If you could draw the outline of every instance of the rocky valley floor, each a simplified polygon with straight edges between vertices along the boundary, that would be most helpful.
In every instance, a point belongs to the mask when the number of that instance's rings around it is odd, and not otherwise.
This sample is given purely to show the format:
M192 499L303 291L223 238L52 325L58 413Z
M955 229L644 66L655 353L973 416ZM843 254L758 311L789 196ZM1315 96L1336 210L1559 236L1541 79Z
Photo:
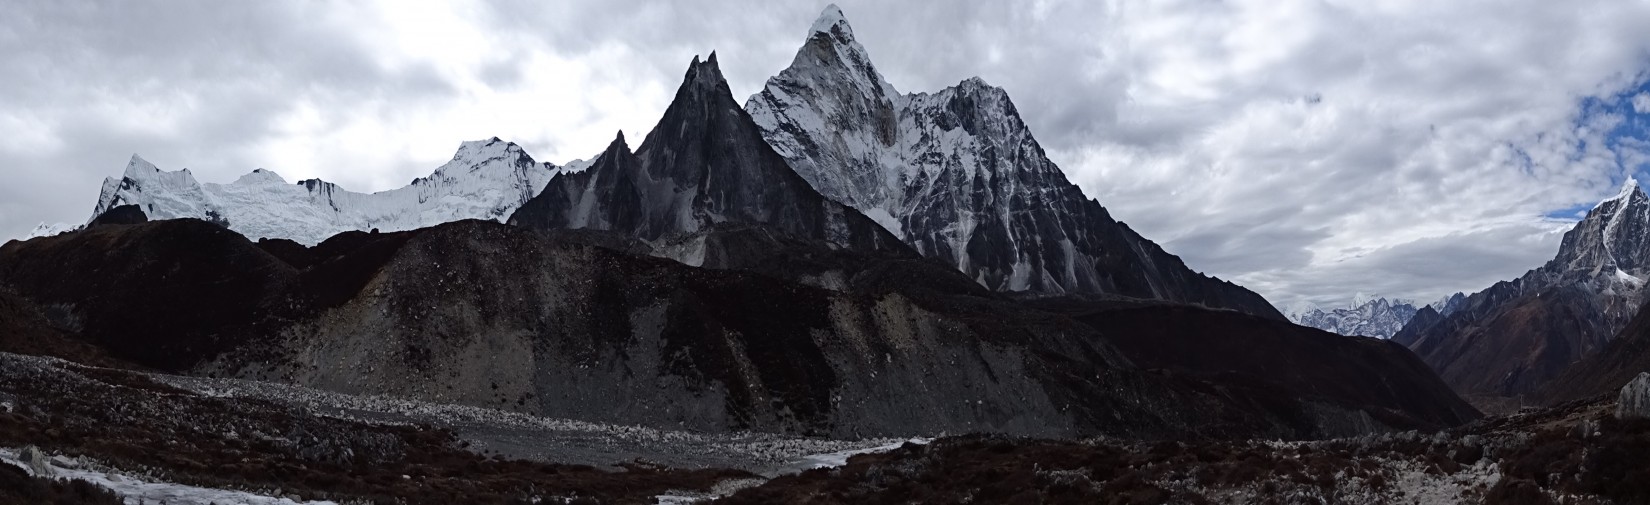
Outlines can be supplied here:
M678 503L711 500L738 503L1640 503L1650 502L1650 421L1616 421L1612 403L1599 399L1511 417L1497 417L1440 433L1403 432L1327 441L1153 442L1100 439L1057 441L974 434L928 439L837 441L750 433L714 435L547 419L495 410L343 395L259 382L178 377L80 365L49 358L0 353L0 462L0 503Z

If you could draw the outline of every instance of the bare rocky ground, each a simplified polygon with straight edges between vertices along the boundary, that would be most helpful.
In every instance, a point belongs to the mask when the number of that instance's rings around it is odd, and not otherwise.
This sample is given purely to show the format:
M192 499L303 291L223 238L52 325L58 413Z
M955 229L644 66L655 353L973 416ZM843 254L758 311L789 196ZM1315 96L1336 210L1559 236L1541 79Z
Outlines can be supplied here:
M166 492L172 503L223 501L242 503L685 503L710 500L732 503L1185 503L1197 504L1293 503L1650 503L1650 420L1615 420L1613 400L1600 398L1521 415L1491 418L1441 433L1404 432L1325 441L1149 442L1115 439L1049 440L977 434L907 442L896 440L831 441L764 434L704 434L549 419L490 409L346 395L253 381L180 377L85 366L54 359L0 353L0 494L0 503L129 503ZM28 470L27 447L38 446L45 471Z
M1450 431L1431 433L1411 432L1312 442L1135 442L1114 440L1054 441L979 435L955 437L850 459L845 466L780 477L722 500L728 503L879 503L1330 504L1400 503L1575 504L1650 504L1650 420L1616 420L1613 404L1601 398L1529 414L1493 418Z

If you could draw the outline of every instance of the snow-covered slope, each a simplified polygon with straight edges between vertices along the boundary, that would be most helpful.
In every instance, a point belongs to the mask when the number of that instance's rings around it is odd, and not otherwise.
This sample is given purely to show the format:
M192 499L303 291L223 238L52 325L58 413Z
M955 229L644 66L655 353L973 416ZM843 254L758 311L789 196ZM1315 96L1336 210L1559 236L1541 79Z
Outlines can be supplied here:
M343 231L379 229L386 232L413 229L464 219L504 220L525 201L536 195L560 168L547 163L537 163L516 144L494 139L463 142L453 158L430 175L401 188L375 193L355 193L316 178L290 184L273 171L257 169L228 184L199 183L187 169L167 173L134 154L121 178L106 178L92 219L119 205L137 204L150 219L196 218L217 222L252 239L283 238L311 245ZM585 165L582 161L568 164L574 170Z
M1406 300L1394 300L1360 293L1354 298L1351 306L1326 310L1318 307L1298 307L1284 312L1294 323L1345 335L1390 338L1415 316L1417 309L1414 303Z
M818 18L790 66L774 77L744 106L767 140L807 182L825 196L860 210L923 254L947 262L990 289L1045 294L1110 294L1171 300L1241 310L1281 320L1281 314L1255 292L1192 271L1177 258L1110 217L1105 209L1082 193L1044 153L1005 91L974 77L938 92L901 94L880 75L839 9L831 5Z

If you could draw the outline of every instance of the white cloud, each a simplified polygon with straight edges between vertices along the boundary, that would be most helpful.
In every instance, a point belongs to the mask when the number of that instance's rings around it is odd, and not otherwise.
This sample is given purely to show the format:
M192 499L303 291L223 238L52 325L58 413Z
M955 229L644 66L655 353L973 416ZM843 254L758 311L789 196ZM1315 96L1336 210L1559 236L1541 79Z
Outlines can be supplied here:
M1639 2L1521 0L1444 2L1043 0L1036 2L839 2L881 71L901 91L932 91L975 75L1006 88L1048 152L1089 195L1195 268L1249 285L1280 304L1304 298L1334 306L1359 290L1423 300L1513 277L1551 257L1558 241L1546 213L1607 197L1628 166L1650 159L1645 141L1603 142L1620 115L1586 114L1579 104L1588 95L1613 98L1647 74L1650 8ZM317 176L362 191L399 186L443 163L460 140L497 136L518 142L543 161L561 162L599 152L617 130L643 134L663 111L690 57L716 49L739 99L788 64L820 5L748 0L627 3L502 1L411 6L401 2L293 4L210 3L177 10L149 4L44 2L0 7L0 70L0 96L0 236L19 236L39 221L84 221L102 176L115 174L134 151L167 168L189 167L206 181L227 181L255 167L271 168L292 180ZM1637 93L1630 108L1645 115L1650 96Z

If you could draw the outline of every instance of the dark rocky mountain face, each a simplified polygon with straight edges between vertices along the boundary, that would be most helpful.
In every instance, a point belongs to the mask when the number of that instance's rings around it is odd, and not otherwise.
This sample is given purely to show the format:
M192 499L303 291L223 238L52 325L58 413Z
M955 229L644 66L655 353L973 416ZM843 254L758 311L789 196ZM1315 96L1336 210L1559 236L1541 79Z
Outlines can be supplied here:
M512 216L509 223L539 229L584 229L609 230L650 242L673 241L680 245L677 258L694 265L702 264L697 243L682 238L724 223L760 223L794 236L863 251L906 251L898 239L855 210L825 198L807 184L765 142L749 116L734 102L713 53L704 63L695 58L668 111L633 154L621 135L583 172L558 174L545 189Z
M1159 322L1087 324L986 291L953 269L918 258L858 253L752 227L721 230L716 239L761 244L773 254L743 258L746 271L698 268L592 244L646 247L592 230L536 231L481 221L464 221L412 232L343 234L311 248L280 240L252 243L208 222L181 220L109 226L11 244L0 250L0 280L19 287L19 295L74 313L82 336L142 365L197 374L273 380L350 393L380 394L513 410L581 420L714 431L746 429L849 437L922 433L992 431L1045 436L1104 434L1154 438L1303 438L1460 423L1448 391L1396 376L1409 373L1401 357L1355 346L1311 357L1328 363L1351 360L1385 370L1379 392L1363 382L1313 391L1254 385L1161 364L1136 366L1152 355L1217 349L1154 333ZM1234 312L1170 307L1162 315L1187 332L1265 324ZM1126 334L1163 344L1157 351L1120 351ZM179 249L206 249L233 261L205 261ZM135 309L166 325L137 326L128 315ZM161 289L119 288L96 279L111 275L122 285ZM200 307L215 309L222 317L199 315Z
M1422 332L1442 322L1446 317L1432 306L1424 306L1416 311L1409 321L1392 336L1391 340L1402 345L1408 346L1412 345Z
M1581 360L1603 348L1613 335L1621 331L1642 305L1643 279L1650 274L1650 199L1631 181L1618 196L1602 202L1564 236L1555 259L1515 280L1502 282L1466 298L1452 314L1417 316L1393 339L1410 347L1460 393L1470 396L1513 397L1534 392Z
M1613 395L1637 375L1650 370L1650 313L1641 308L1637 315L1616 335L1597 352L1590 353L1579 361L1565 369L1552 380L1539 389L1534 397L1541 402L1552 405L1604 395Z
M137 224L146 222L149 220L138 205L120 205L112 208L98 215L88 223L88 227L111 224Z
M821 17L791 65L745 105L764 136L804 179L826 196L867 213L922 254L951 265L991 290L1046 294L1111 294L1228 308L1276 319L1284 317L1260 296L1241 287L1194 272L1179 259L1111 217L1104 207L1083 195L1046 156L1004 91L975 78L936 93L900 94L880 76L840 12L832 6Z

